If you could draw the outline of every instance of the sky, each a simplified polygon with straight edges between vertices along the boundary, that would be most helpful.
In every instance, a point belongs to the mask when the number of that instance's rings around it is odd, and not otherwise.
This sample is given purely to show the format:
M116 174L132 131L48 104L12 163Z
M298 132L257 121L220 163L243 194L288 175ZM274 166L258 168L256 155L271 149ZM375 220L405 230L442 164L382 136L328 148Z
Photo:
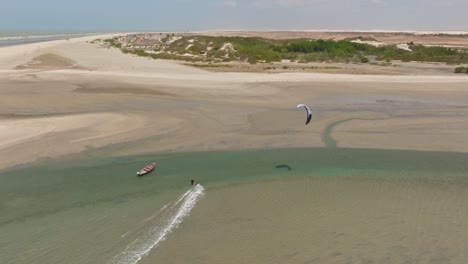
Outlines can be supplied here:
M110 0L0 0L0 30L72 30L95 31L191 31L214 30L312 30L323 29L346 30L468 30L468 0L249 0Z

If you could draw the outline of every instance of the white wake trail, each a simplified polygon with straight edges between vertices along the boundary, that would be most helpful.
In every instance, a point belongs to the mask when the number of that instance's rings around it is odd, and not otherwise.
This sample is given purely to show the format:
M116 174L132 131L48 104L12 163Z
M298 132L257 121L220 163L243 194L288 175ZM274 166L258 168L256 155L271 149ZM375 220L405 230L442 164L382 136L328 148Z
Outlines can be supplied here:
M167 220L153 227L149 230L141 237L129 244L126 250L115 257L111 262L115 264L136 264L153 249L158 246L161 242L165 240L168 234L177 227L190 212L199 200L204 194L204 188L199 184L182 195L173 203L169 205Z

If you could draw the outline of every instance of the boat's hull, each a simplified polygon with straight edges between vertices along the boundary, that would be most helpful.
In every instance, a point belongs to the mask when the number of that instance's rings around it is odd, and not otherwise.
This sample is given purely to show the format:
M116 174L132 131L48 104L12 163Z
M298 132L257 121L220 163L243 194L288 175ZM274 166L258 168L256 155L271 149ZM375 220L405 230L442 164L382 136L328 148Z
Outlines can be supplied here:
M149 165L136 173L138 177L139 176L143 176L153 171L155 167L155 163L153 163Z
M145 172L142 173L138 172L137 171L137 176L143 176L147 174L148 174L154 170L152 168L152 170Z

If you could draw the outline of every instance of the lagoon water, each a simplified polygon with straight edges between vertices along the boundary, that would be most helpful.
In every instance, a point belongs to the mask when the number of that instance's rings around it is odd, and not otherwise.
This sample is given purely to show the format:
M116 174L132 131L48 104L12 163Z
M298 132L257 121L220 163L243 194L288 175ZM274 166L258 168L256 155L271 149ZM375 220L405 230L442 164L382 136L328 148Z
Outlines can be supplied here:
M93 159L82 156L73 160L45 161L39 164L0 173L0 263L262 263L467 263L468 256L468 153L456 153L330 148L303 148L221 152L175 153L146 156ZM135 171L155 160L159 163L156 171L144 177L135 177ZM189 181L195 177L202 184L192 189Z

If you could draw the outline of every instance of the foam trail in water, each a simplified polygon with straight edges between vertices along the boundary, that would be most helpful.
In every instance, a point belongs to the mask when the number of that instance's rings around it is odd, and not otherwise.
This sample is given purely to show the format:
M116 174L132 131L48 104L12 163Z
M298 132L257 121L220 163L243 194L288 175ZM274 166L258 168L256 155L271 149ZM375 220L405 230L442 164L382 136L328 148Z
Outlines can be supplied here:
M199 184L185 193L167 209L168 213L165 221L153 227L141 237L132 242L125 251L115 257L111 263L120 264L136 264L153 249L159 245L159 243L163 241L171 231L177 227L190 212L198 201L204 194L204 188Z

